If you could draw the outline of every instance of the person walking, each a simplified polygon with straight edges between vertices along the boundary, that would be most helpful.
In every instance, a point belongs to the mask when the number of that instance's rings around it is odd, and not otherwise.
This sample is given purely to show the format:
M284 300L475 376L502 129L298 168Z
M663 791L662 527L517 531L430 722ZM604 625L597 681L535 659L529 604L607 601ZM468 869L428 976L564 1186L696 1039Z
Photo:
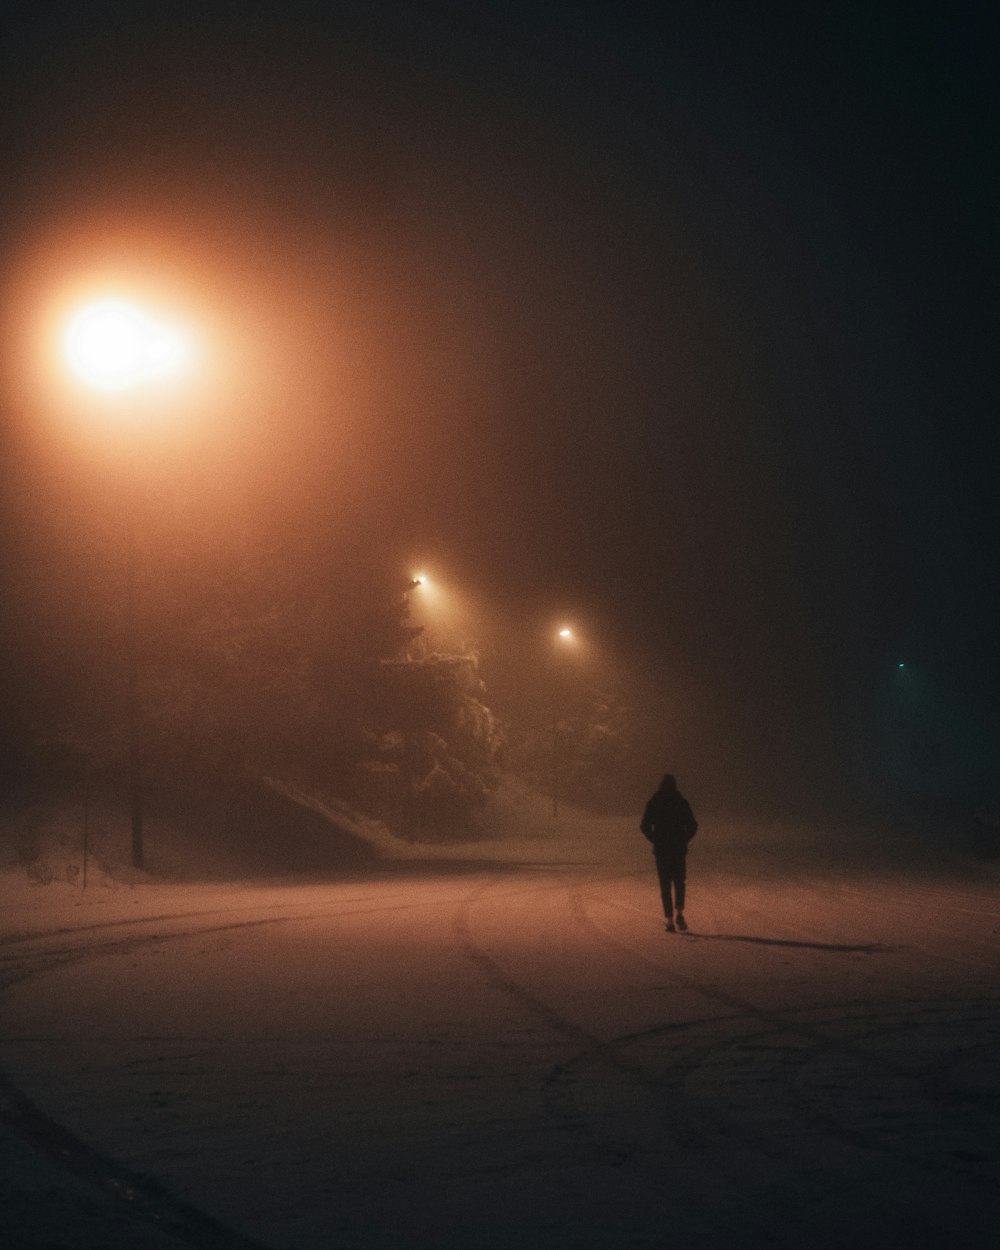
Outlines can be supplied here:
M679 790L674 775L665 774L658 789L647 802L640 826L642 833L652 845L658 875L667 932L686 931L687 926L684 916L686 885L686 861L687 847L697 830L698 823L689 804ZM676 909L676 926L673 918Z

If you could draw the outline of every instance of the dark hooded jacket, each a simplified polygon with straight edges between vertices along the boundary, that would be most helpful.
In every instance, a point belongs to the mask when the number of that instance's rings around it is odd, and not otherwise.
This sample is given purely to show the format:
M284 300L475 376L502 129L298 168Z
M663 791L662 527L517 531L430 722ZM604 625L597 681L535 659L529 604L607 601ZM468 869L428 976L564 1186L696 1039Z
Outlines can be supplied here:
M656 849L671 852L683 852L697 831L698 824L687 801L677 788L675 778L669 774L664 776L658 789L647 803L640 827L643 833Z

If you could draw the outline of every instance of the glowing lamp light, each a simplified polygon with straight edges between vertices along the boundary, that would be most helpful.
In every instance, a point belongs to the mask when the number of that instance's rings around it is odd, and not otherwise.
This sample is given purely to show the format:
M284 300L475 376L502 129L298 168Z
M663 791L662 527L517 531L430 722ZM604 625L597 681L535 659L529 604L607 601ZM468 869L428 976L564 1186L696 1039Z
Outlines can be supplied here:
M563 639L568 640L573 638L572 632L567 626L558 631L558 636Z
M66 352L71 369L82 381L95 388L109 391L122 390L173 370L183 359L184 345L180 336L159 325L137 308L123 301L108 299L87 305L71 320L66 337Z

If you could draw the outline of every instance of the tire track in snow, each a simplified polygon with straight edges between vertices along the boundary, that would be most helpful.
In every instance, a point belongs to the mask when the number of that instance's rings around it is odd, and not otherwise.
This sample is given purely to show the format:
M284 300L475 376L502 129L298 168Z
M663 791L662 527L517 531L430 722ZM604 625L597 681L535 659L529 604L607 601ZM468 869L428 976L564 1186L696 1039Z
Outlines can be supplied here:
M794 1082L796 1071L825 1049L850 1052L851 1046L827 1033L824 1023L764 1009L753 1002L683 974L599 929L586 912L582 897L595 886L556 881L547 890L566 893L580 926L632 962L643 962L658 973L731 1009L727 1014L672 1023L606 1038L570 1019L546 998L513 974L472 935L472 919L476 906L499 896L486 885L455 912L454 928L462 951L490 983L579 1049L542 1077L546 1101L561 1127L614 1167L626 1167L654 1193L661 1195L665 1168L683 1177L684 1188L698 1199L727 1244L801 1245L801 1227L795 1215L771 1211L749 1218L746 1209L719 1207L719 1181L736 1196L751 1182L767 1185L776 1165L794 1168L802 1161L802 1127L812 1131L818 1126L815 1116L791 1115L793 1132L787 1140L767 1136L756 1124L718 1112L714 1099L710 1112L693 1105L690 1084L715 1059L723 1072L733 1067L731 1056L752 1046L777 1055L781 1083ZM575 1072L594 1065L613 1070L664 1104L656 1126L658 1139L639 1148L599 1123L580 1104L573 1087ZM915 1237L929 1228L926 1212L916 1218L898 1194L888 1197L880 1184L861 1167L840 1183L844 1211L858 1203ZM796 1177L800 1206L807 1212L827 1197L829 1188L825 1172L819 1167ZM648 1041L667 1039L681 1050L665 1069L628 1053ZM871 1149L859 1136L822 1122L826 1135L854 1151ZM811 1131L809 1149L823 1158L827 1150ZM835 1004L814 1011L839 1017L843 1006ZM929 1165L925 1156L902 1157L905 1164ZM788 1036L807 1042L809 1048L788 1049ZM944 1220L935 1236L945 1239L952 1225ZM871 949L823 943L825 950ZM870 1003L861 999L862 1018L867 1020ZM964 1168L955 1173L969 1180ZM886 1154L886 1142L875 1145Z
M175 1197L157 1182L99 1151L47 1115L18 1088L4 1069L0 1066L0 1119L53 1161L97 1189L142 1226L152 1226L197 1250L268 1250L266 1244L225 1226L204 1211ZM74 963L163 943L267 926L426 907L439 903L439 899L369 908L327 909L306 914L275 916L184 928L176 931L135 934L100 942L0 956L0 961L13 965L6 975L0 972L0 992ZM166 922L210 915L224 916L239 912L239 907L211 912L187 913L128 919L69 929L60 928L30 935L16 934L6 945L45 941L108 928L129 928L137 924L161 926Z
M657 1159L636 1155L618 1143L609 1142L587 1122L578 1109L572 1110L560 1104L561 1087L577 1064L602 1064L633 1082L651 1096L662 1092L662 1080L643 1065L621 1053L632 1037L605 1038L571 1020L547 999L504 970L500 962L475 939L470 925L475 906L500 894L486 883L475 894L457 907L453 917L453 932L462 955L473 964L490 985L499 990L556 1034L580 1047L580 1051L542 1075L543 1105L563 1130L579 1140L613 1168L628 1166L640 1174L645 1185L658 1196L663 1192L662 1144L670 1144L672 1165L677 1168L693 1148L697 1150L708 1142L693 1116L675 1106L666 1123L665 1143L662 1143ZM712 1187L694 1169L685 1175L685 1187L702 1193L701 1219L714 1225L721 1244L746 1245L748 1214L719 1210ZM758 1243L779 1246L785 1244L773 1235L773 1212L760 1225ZM682 1033L705 1022L687 1021L660 1026L655 1032L664 1035ZM717 1160L716 1168L738 1185L744 1172L742 1166ZM578 887L562 880L542 888L546 892L569 892ZM789 1229L787 1246L796 1244Z
M871 1022L903 1015L902 1026L897 1018L887 1029L927 1029L927 1023L943 1012L954 1014L956 1029L970 1014L970 1006L985 1013L986 1035L995 1038L1000 1001L970 1002L964 999L945 1006L916 999L892 1005L863 1001L807 1008L807 1016L830 1016L825 1026L816 1020L803 1019L801 1014L765 1009L679 971L674 963L664 964L604 929L588 914L578 888L576 912L579 920L608 944L629 952L632 957L714 1000L742 1006L746 1015L775 1026L770 1034L761 1034L759 1040L780 1035L798 1036L814 1045L777 1057L775 1087L807 1122L849 1146L880 1153L932 1174L948 1173L995 1194L996 1133L987 1133L983 1144L982 1101L976 1093L942 1092L943 1080L928 1081L925 1065L914 1067L872 1050L871 1044L883 1030ZM875 1080L882 1088L887 1081L907 1085L907 1096L930 1104L935 1116L959 1109L963 1129L981 1142L978 1146L955 1148L950 1156L941 1150L913 1149L908 1143L843 1123L845 1117L817 1106L817 1097L808 1095L806 1069L832 1055L840 1063L854 1064L875 1073ZM860 1006L864 1010L854 1019L864 1026L845 1037L829 1031L852 1018L843 1012ZM729 1038L720 1045L730 1048L745 1044L751 1036ZM603 905L636 911L626 905L598 898ZM988 1044L985 1039L973 1048L985 1052ZM985 1110L986 1115L1000 1114L1000 1107ZM691 1066L688 1081L703 1063ZM954 1063L961 1062L961 1056L951 1056ZM945 1124L955 1117L944 1115Z

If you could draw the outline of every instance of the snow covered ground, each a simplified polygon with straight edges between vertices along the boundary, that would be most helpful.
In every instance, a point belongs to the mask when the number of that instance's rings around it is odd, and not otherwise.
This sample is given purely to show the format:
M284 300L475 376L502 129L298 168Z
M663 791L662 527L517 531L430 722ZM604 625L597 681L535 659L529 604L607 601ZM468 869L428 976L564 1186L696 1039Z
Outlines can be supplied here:
M664 934L650 857L633 821L569 816L556 825L531 820L502 838L354 868L338 878L172 885L33 885L15 872L2 877L0 1041L0 1243L5 1247L196 1247L344 1250L661 1247L982 1247L995 1245L1000 1219L1000 888L997 870L872 829L743 826L705 820L689 859L689 935Z

